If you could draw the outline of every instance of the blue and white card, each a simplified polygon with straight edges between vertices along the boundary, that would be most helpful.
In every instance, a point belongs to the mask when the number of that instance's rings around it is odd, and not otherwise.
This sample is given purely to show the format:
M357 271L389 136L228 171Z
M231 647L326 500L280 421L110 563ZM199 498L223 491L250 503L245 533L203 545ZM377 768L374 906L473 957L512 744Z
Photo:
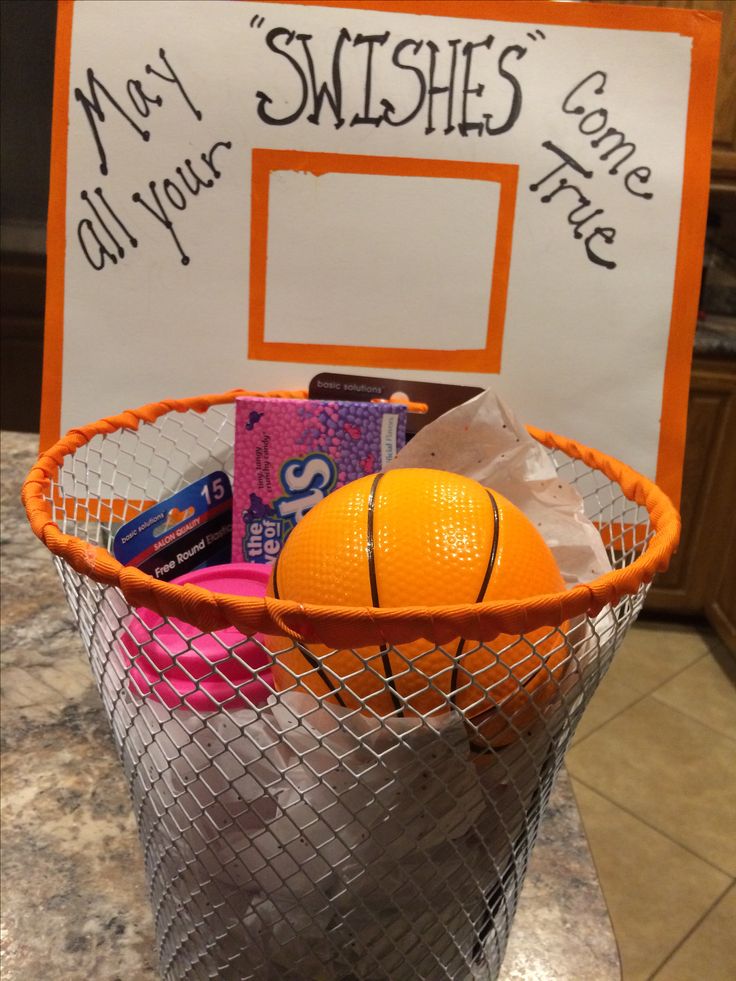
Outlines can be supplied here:
M122 564L135 566L158 579L168 581L201 567L230 562L232 519L232 488L228 475L221 471L215 471L184 488L169 498L153 506L119 528L113 542L113 554Z

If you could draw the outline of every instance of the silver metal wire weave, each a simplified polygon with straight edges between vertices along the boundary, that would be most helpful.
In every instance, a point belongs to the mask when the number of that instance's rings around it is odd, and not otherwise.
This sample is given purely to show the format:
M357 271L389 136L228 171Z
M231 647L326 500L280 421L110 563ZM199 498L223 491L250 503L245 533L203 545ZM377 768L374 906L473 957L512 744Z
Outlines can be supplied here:
M555 646L564 650L563 670L549 671L526 638L534 671L547 671L550 696L506 714L504 740L492 739L450 707L429 717L350 710L301 690L274 692L264 705L204 712L144 696L131 680L131 671L149 657L143 634L151 629L117 590L86 579L57 557L56 564L84 643L130 789L144 852L163 978L263 981L382 981L494 979L498 974L533 844L554 780L581 715L643 603L648 586L600 612L553 631ZM107 547L116 526L111 514L103 522L67 505L70 499L160 500L215 468L232 472L233 420L232 405L169 415L150 425L97 437L65 460L49 493L56 523L66 532ZM639 554L652 535L648 515L604 475L558 452L553 457L559 474L581 490L588 516L606 530L612 566L623 568ZM196 648L198 632L168 622L183 644ZM224 661L212 665L212 675L221 675ZM271 687L266 666L260 680Z

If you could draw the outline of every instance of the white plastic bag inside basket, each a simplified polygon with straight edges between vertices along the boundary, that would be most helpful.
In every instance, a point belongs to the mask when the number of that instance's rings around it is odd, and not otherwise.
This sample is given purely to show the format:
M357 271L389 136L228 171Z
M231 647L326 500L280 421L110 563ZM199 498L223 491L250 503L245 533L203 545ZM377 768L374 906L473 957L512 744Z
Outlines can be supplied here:
M611 570L611 565L599 533L585 513L583 498L574 486L561 479L547 450L531 437L512 411L494 391L487 390L465 403L449 411L422 429L398 454L387 470L412 467L441 469L469 477L501 494L522 510L538 530L552 551L565 582L570 586L591 580Z
M540 775L554 764L550 736L544 728L501 756L469 756L463 719L454 712L426 723L416 717L378 721L336 706L325 707L305 693L284 693L259 712L216 713L202 719L187 711L171 713L154 701L128 702L136 737L126 743L132 766L152 775L145 805L157 817L153 824L171 868L166 870L189 907L196 901L229 923L228 941L235 954L231 969L264 981L291 967L288 977L404 981L437 975L439 963L449 977L465 976L477 938L475 927L486 914L486 897L497 891L537 800ZM178 872L184 867L203 871L194 888ZM260 950L273 970L250 972ZM183 747L171 764L170 746ZM326 966L317 974L315 958Z

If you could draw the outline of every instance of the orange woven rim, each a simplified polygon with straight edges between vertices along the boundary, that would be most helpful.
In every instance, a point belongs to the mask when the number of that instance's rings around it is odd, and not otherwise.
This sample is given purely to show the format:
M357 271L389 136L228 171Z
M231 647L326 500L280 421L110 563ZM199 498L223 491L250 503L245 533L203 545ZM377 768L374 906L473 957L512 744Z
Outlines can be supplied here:
M564 437L528 425L531 436L550 449L558 449L616 482L628 499L646 508L655 533L645 549L631 564L562 593L539 595L522 600L448 606L387 608L315 606L268 598L247 598L212 592L197 586L165 583L133 567L125 567L105 549L62 532L51 516L50 485L65 459L94 437L125 429L132 430L172 412L206 412L209 408L233 402L241 394L284 398L305 397L306 393L278 391L260 393L237 389L225 393L151 403L67 432L49 451L41 455L24 482L21 496L31 528L48 549L80 574L102 584L119 587L131 607L146 607L165 617L177 617L208 633L231 625L247 636L257 632L283 634L297 640L319 642L335 648L387 643L399 645L424 636L442 644L458 636L485 642L500 634L521 634L542 627L555 627L583 614L596 615L608 604L615 604L624 595L636 593L640 586L665 570L679 540L681 518L669 499L654 483L616 459Z

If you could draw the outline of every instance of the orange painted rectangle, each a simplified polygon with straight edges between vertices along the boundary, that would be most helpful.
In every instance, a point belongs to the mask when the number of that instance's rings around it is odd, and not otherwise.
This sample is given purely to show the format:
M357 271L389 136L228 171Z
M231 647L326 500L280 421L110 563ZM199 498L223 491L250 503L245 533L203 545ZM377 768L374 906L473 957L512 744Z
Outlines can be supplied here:
M255 148L252 153L252 203L250 269L249 358L259 360L372 367L497 373L500 369L518 173L518 165L415 158L389 157ZM500 198L493 266L489 271L490 295L487 329L484 348L448 350L350 345L270 342L265 339L269 197L270 173L285 170L320 175L334 173L490 181L500 185Z

